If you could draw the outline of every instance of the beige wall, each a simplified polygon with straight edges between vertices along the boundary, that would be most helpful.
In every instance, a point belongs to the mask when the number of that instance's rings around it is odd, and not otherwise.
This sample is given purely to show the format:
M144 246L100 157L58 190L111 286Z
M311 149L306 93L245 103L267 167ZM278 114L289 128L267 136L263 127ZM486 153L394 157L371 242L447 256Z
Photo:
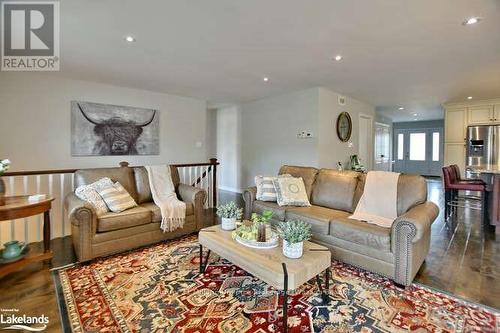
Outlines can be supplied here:
M344 163L349 160L349 156L358 152L359 114L366 114L375 118L375 107L347 96L347 102L345 106L339 105L337 99L338 94L326 88L316 87L276 97L268 98L242 105L242 165L240 173L242 187L253 185L255 175L275 175L282 164L304 165L320 167L334 168L339 160ZM336 118L343 111L349 112L353 122L352 144L340 142L336 133ZM300 139L296 137L301 130L311 131L314 136L309 139Z
M359 115L364 114L375 118L375 108L368 104L347 96L346 97L346 105L339 105L338 100L339 94L325 88L319 88L319 127L318 144L319 166L327 168L335 168L339 161L346 165L349 161L349 156L359 152ZM342 142L338 139L336 131L336 122L338 115L342 112L349 112L352 120L353 128L350 142Z
M0 158L8 158L12 160L12 170L23 170L109 166L115 166L120 161L125 160L137 165L176 162L200 162L209 159L205 148L206 130L206 102L196 99L90 82L59 78L51 74L35 73L9 73L1 72L0 77ZM70 100L78 100L155 109L160 110L160 156L140 156L72 157L70 149ZM201 143L201 147L197 147L197 143Z
M275 97L268 98L242 105L242 167L240 172L241 184L244 187L254 184L254 176L259 175L273 175L277 173L280 166L285 163L299 165L317 165L318 161L317 140L318 118L318 88L312 88ZM298 139L296 134L303 130L310 130L314 135L312 139Z

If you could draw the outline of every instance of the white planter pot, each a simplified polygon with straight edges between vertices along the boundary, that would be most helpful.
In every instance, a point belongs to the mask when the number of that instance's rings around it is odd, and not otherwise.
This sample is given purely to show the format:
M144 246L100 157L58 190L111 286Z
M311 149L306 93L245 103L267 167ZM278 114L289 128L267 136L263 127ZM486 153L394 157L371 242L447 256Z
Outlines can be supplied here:
M290 243L285 240L283 240L283 255L284 255L289 258L296 259L300 258L303 254L303 242L295 243Z
M236 229L236 218L221 218L222 222L221 223L221 228L224 230L230 231Z

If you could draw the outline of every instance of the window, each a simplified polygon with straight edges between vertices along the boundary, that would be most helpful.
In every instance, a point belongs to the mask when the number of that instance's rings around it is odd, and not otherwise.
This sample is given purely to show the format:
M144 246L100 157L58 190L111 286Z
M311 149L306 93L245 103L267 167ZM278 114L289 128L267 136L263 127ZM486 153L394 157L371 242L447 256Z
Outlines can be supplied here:
M401 133L399 135L398 133L397 146L397 156L398 160L403 160L404 158L403 154L404 144L404 135L405 134Z
M410 154L409 159L413 161L425 161L426 159L426 133L410 133Z
M440 143L440 133L438 132L433 132L432 139L432 161L439 161L440 159L440 149L439 151Z

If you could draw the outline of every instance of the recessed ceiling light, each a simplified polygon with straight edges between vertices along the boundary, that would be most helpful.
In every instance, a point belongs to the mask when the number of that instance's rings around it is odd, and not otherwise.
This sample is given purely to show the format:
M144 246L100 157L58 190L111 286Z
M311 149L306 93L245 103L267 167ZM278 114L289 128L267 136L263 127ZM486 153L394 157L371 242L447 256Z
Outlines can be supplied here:
M343 59L342 55L336 55L334 59L337 61L339 61Z
M467 99L471 100L473 97L472 96L468 96Z
M479 22L480 20L481 22L481 18L479 17L471 17L467 19L463 22L463 25L473 25Z
M404 107L400 107L397 109L401 110L404 110Z
M135 40L136 39L132 36L126 36L125 39L127 42L134 42Z
M269 78L268 77L264 77L263 80L264 82L268 82L269 80Z

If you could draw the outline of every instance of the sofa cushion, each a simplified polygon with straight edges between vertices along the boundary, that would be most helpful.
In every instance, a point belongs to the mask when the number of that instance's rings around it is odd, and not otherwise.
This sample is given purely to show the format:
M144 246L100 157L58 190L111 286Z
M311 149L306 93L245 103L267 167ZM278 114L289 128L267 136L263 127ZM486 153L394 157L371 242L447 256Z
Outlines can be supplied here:
M307 195L309 200L311 197L312 189L316 176L318 172L318 169L311 167L295 166L283 165L279 171L279 175L288 174L294 177L300 177L303 179Z
M147 171L144 167L134 167L134 177L136 186L137 194L137 203L140 204L147 202L151 202L153 201L150 187L149 183L149 179Z
M350 215L349 213L343 211L337 210L332 209L319 206L312 206L308 207L293 207L287 208L286 213L286 220L300 220L310 224L312 233L323 234L328 234L329 232L330 220L337 218L346 217Z
M398 181L397 194L398 201L397 202L397 208L398 216L403 214L413 207L419 204L424 203L427 199L427 184L425 180L422 176L417 175L413 175L401 174Z
M149 203L144 203L139 206L150 211L152 215L152 221L153 223L160 222L162 218L160 209L157 205L152 202L147 202ZM194 207L192 203L186 203L186 216L189 216L194 215Z
M330 235L348 241L375 249L387 252L390 252L391 241L390 240L391 229L382 227L358 220L350 219L347 217L342 217L333 219L330 224Z
M109 177L113 182L119 182L133 198L137 201L137 195L133 172L133 169L128 167L119 167L115 168L103 168L87 169L83 169L76 171L74 175L74 179L75 187L82 185L86 185L94 182L100 179L105 177Z
M254 212L262 215L263 211L268 210L273 211L274 214L273 217L275 220L284 221L285 219L285 207L280 207L277 203L273 202L269 202L259 201L258 200L254 202L254 204L253 212Z
M97 223L97 232L105 232L127 228L141 225L153 222L152 221L152 215L150 210L144 208L139 206L131 209L126 210L120 213L107 213L98 218Z
M312 190L311 204L350 212L354 212L353 202L358 180L358 173L353 171L339 171L331 169L321 169L318 174Z

